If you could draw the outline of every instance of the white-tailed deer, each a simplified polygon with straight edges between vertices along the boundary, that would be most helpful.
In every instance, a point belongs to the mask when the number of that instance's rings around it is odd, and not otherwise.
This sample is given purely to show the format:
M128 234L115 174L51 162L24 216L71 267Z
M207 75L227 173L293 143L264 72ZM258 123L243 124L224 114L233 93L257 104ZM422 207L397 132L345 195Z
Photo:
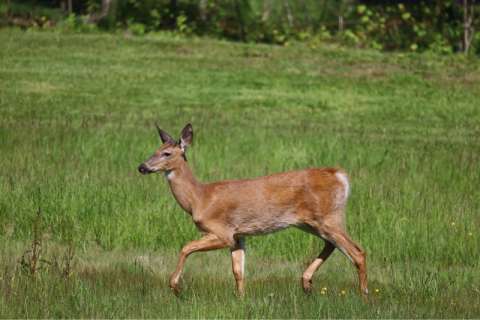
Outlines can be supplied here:
M157 127L163 145L147 160L138 167L140 173L145 174L157 172L164 172L174 197L183 209L191 215L196 226L203 233L203 237L185 245L181 251L177 267L170 279L170 287L178 294L180 290L179 281L186 259L191 253L224 248L231 249L232 267L238 292L242 296L244 292L244 264L245 260L244 237L277 231L292 225L322 238L325 242L324 248L317 258L307 267L302 276L303 289L307 292L311 291L313 274L331 254L336 247L349 258L358 270L360 288L363 294L368 294L365 252L347 236L345 228L345 207L349 192L349 182L346 174L343 170L332 168L318 168L286 172L252 179L238 180L229 180L205 184L197 181L187 163L185 153L193 139L193 127L189 124L182 130L180 141L176 141L166 132Z

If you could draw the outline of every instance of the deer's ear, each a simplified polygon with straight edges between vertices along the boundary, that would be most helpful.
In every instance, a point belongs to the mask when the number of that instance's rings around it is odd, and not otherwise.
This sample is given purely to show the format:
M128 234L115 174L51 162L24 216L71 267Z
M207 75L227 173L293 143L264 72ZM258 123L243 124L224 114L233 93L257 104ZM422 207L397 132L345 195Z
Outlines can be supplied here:
M165 143L175 144L176 143L175 141L168 133L161 129L159 127L157 124L155 124L159 135L162 142Z
M193 129L191 124L189 122L183 129L181 133L180 141L180 145L181 149L185 152L186 148L190 146L192 144L193 138Z

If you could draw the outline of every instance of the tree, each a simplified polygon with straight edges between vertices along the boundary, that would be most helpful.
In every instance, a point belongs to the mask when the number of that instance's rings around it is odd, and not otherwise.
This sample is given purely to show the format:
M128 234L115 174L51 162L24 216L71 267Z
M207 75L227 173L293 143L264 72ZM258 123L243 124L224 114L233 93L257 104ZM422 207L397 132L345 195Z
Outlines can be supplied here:
M474 6L475 0L463 0L463 19L464 17L463 26L464 31L463 34L463 49L465 54L468 54L474 34L474 27L473 23L474 17Z
M93 23L97 23L101 20L109 15L112 6L112 2L117 1L115 0L102 0L101 3L101 8L99 12L92 13L88 18L88 22Z

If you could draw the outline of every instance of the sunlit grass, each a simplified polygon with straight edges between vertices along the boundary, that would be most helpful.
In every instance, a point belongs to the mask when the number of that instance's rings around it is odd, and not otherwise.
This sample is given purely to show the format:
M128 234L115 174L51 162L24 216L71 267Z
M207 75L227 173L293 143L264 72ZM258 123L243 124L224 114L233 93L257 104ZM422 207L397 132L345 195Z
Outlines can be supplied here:
M5 317L217 317L240 318L388 317L471 318L480 317L479 219L480 209L480 108L479 62L458 57L437 57L403 54L390 54L325 46L313 50L300 44L287 47L238 44L201 39L189 40L165 35L125 39L120 36L41 33L4 30L0 34L0 234L1 242L0 316ZM187 263L181 298L174 298L166 284L181 245L199 236L188 216L179 209L161 176L140 176L135 169L159 144L153 125L155 121L175 136L187 121L194 124L195 142L189 153L189 162L201 181L258 176L279 171L318 166L341 166L351 174L352 192L347 213L349 234L367 250L371 298L365 304L356 291L357 281L353 266L338 251L316 274L313 294L305 297L300 285L301 272L323 247L320 240L296 230L247 239L247 294L245 300L235 298L228 251L195 254ZM42 213L41 231L47 260L61 259L67 246L75 247L75 263L67 280L47 263L34 281L17 263L33 239L33 226L39 207Z

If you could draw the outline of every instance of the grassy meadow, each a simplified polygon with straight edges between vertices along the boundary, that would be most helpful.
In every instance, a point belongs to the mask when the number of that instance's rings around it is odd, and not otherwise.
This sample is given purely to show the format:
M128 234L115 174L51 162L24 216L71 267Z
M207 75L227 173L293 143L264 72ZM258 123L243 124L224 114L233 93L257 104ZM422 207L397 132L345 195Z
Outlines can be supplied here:
M0 31L0 318L133 318L480 318L480 61L459 56L436 56L427 54L385 53L326 45L291 44L287 47L233 43L206 39L186 39L165 33L137 38L106 34L88 35L4 29ZM305 296L299 283L303 270L322 248L322 240L293 229L265 236L247 238L246 298L236 298L228 250L193 254L187 262L180 298L173 295L167 285L181 246L199 236L189 216L176 204L162 175L141 176L135 168L159 146L154 121L177 138L182 126L191 121L195 132L195 142L188 155L192 169L201 181L251 177L300 168L340 165L350 173L352 191L347 212L348 233L367 250L370 296L366 304L358 294L356 271L338 250L316 273L312 295Z

